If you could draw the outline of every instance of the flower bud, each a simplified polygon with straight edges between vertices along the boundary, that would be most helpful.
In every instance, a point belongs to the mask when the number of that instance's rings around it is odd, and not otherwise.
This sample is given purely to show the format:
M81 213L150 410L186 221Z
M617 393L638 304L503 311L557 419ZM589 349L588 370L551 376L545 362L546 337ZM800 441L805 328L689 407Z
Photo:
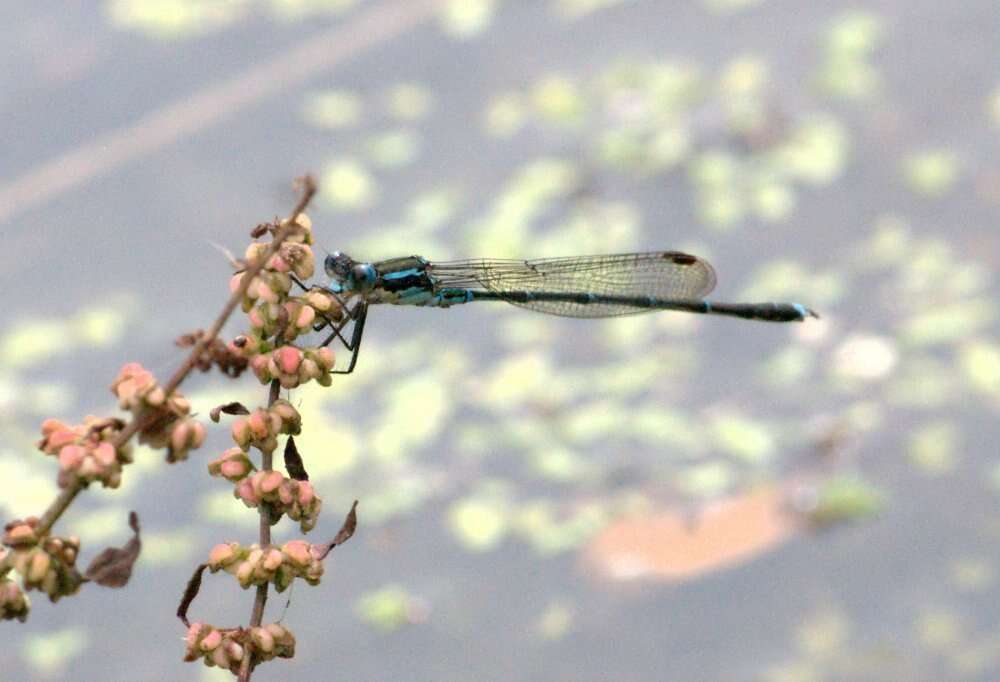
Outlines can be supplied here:
M302 540L292 540L282 545L282 552L293 562L301 567L308 566L312 560L312 556L310 552L310 543Z
M49 554L40 548L31 549L32 555L25 577L28 581L35 584L40 583L52 565L52 560Z
M201 638L198 645L201 650L207 652L217 648L221 645L223 637L222 633L218 629L213 629L208 634Z
M261 627L254 627L251 631L251 637L256 646L262 651L266 653L270 653L274 650L275 644L274 636L266 629Z

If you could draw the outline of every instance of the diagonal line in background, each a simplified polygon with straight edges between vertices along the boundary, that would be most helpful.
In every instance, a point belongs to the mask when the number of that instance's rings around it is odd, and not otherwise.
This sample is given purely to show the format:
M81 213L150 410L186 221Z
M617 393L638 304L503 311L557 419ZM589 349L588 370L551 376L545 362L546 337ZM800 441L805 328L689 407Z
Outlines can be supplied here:
M376 5L350 20L232 78L206 87L190 96L148 114L133 124L108 133L33 168L9 182L0 185L0 223L10 220L62 193L108 173L126 163L156 151L178 140L217 124L259 101L284 91L369 49L397 36L432 16L443 0L397 0Z

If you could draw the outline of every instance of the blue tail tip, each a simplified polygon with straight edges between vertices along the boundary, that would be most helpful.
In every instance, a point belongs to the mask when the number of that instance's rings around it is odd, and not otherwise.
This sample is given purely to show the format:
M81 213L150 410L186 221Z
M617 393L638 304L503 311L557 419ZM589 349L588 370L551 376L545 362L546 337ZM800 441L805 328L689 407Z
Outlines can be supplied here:
M801 320L804 320L808 317L819 319L820 317L818 313L811 309L801 304L796 303L792 304L799 314Z

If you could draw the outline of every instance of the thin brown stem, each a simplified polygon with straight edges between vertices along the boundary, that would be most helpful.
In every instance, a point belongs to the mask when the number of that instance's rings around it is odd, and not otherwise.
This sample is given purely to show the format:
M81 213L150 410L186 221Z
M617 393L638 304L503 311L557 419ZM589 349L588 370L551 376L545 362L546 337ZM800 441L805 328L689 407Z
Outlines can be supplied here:
M268 597L269 585L266 582L256 587L255 597L252 608L249 627L253 628L261 625ZM259 546L263 548L271 544L271 522L269 508L266 504L262 504L259 508ZM249 682L252 670L251 665L252 652L248 650L242 661L238 677L239 682ZM268 407L272 406L279 398L281 386L279 380L273 380L270 385L268 403ZM273 451L262 451L261 470L273 470Z
M295 220L316 194L316 183L307 175L303 180L303 189L301 197L290 215L288 222L276 230L272 241L259 259L247 267L240 285L232 294L212 325L193 347L187 358L163 387L167 397L179 386L196 365L199 357L218 335L225 323L242 300L252 280L262 269L296 227ZM62 515L79 492L86 486L77 480L63 490L43 514L35 531L39 537L45 535ZM111 443L117 449L123 447L132 437L159 417L157 413L148 411L132 418Z

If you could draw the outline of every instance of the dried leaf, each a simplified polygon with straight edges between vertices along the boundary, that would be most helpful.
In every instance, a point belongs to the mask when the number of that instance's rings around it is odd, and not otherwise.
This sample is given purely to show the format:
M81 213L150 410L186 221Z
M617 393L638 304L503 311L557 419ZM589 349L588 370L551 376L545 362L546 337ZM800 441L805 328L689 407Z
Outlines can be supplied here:
M308 481L309 477L304 467L303 461L298 451L292 436L289 436L284 450L284 462L285 468L291 478L297 480L304 481Z
M125 586L130 578L133 566L141 551L141 542L139 532L138 515L133 511L129 517L129 524L135 534L122 548L106 548L90 563L85 573L86 579L107 587L119 588Z
M199 565L189 580L177 610L177 616L186 626L191 627L187 617L187 612L190 605L199 593L203 574L208 566L207 562Z
M246 415L250 413L248 408L236 401L214 407L210 412L210 417L213 422L218 423L222 413L230 415Z
M356 529L357 524L356 509L358 504L358 500L355 500L341 528L333 540L327 545L325 550L317 558L323 560L326 556L334 547L344 543L352 537Z

